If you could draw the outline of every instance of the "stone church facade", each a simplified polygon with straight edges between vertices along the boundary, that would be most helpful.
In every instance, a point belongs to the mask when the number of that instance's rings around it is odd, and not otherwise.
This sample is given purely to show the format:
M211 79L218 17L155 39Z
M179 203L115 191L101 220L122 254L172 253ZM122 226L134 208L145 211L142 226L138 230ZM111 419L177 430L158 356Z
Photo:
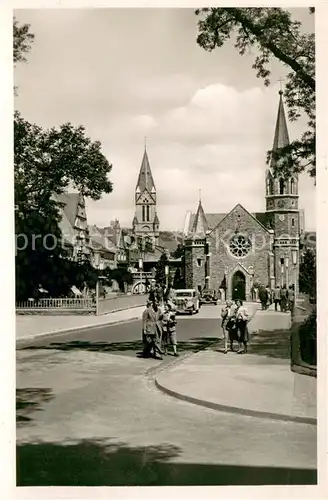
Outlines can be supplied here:
M228 214L206 214L200 200L196 214L188 213L185 225L185 279L187 288L225 289L227 298L236 299L251 300L253 285L286 286L294 285L297 291L299 272L299 243L304 217L301 224L298 203L298 178L295 173L289 178L277 178L273 176L274 159L272 159L266 174L266 184L264 193L266 204L265 212L251 213L238 203ZM274 137L273 151L289 144L289 138L281 91L280 93L278 113Z

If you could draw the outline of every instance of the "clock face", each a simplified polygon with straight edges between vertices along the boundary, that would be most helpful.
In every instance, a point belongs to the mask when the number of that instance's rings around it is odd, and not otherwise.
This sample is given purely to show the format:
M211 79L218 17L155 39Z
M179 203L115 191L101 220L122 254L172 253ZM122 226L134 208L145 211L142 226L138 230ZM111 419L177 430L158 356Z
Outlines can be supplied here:
M283 208L284 206L284 201L282 200L278 200L277 205L279 208Z

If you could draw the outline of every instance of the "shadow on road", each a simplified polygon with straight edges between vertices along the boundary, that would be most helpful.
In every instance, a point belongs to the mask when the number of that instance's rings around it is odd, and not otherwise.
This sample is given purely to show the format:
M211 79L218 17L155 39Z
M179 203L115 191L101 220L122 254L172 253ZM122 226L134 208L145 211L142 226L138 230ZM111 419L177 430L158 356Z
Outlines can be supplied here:
M95 342L84 340L73 340L75 341L61 342L62 343L56 342L41 346L32 346L24 348L24 350L45 350L49 349L54 350L68 351L75 350L84 350L98 352L111 352L109 353L129 351L141 352L143 348L142 340L119 342ZM178 342L178 348L180 352L187 351L192 351L196 352L211 346L219 340L215 337L199 337L186 341Z
M22 389L16 389L16 422L18 426L32 421L31 413L42 410L42 405L46 402L51 401L54 397L54 393L48 388L26 388Z
M181 449L176 446L169 444L132 448L122 443L116 444L110 444L101 440L95 441L84 440L73 444L48 443L44 442L33 444L22 444L17 447L17 486L132 486L217 485L279 485L316 484L318 474L314 470L267 467L242 466L168 462L181 454Z
M252 354L274 358L286 359L290 359L290 330L276 330L268 332L264 331L260 331L250 335L250 339L248 348L248 352Z

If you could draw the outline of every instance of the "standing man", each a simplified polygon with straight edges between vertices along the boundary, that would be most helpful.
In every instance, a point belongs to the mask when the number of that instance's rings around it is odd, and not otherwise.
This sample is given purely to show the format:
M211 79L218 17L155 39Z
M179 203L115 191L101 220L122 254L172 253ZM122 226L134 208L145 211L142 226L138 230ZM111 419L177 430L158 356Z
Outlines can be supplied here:
M284 285L281 290L280 296L280 300L281 310L283 312L287 312L287 308L288 292L285 285Z
M278 303L279 305L281 310L281 291L279 285L277 285L273 292L275 308L275 311L278 311Z
M145 336L146 352L151 353L152 351L154 356L156 360L156 354L158 354L158 359L162 359L161 343L162 333L162 321L163 315L161 311L158 306L158 304L155 300L149 308L148 306L142 318L143 324L143 332Z
M292 316L293 316L294 311L295 299L295 292L294 287L292 284L289 288L288 293L288 307L290 311Z
M268 294L267 289L261 286L259 292L259 298L261 303L262 309L262 310L266 310L267 308L268 298Z

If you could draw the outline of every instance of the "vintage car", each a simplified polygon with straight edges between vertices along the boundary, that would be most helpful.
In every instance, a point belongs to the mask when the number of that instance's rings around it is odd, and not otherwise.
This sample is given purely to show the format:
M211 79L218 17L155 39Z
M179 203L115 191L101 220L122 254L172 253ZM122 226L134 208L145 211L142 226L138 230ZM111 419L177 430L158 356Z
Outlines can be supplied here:
M218 302L218 300L217 295L215 290L210 289L208 290L204 290L201 295L200 299L200 303L203 304L215 304L215 306Z
M190 313L188 314L198 313L200 308L199 299L199 295L195 289L181 289L179 290L175 290L174 297L174 301L176 308L177 313Z

